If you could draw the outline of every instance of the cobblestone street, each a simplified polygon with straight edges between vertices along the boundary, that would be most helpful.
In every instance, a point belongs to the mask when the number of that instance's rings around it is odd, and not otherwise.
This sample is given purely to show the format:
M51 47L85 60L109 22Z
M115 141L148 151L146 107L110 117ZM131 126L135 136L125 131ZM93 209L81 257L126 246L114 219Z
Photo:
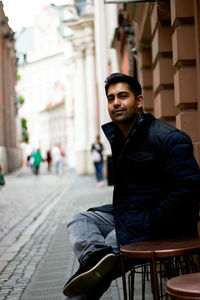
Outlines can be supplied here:
M29 168L24 168L10 175L6 176L6 186L0 190L0 210L1 214L0 223L1 234L0 243L0 300L64 300L65 296L62 293L62 288L65 283L78 268L77 260L72 252L68 239L66 228L66 224L74 214L88 209L90 207L112 202L112 186L97 187L94 176L79 176L71 170L67 170L63 176L59 177L52 173L48 174L43 164L39 177L34 176ZM103 300L122 300L122 286L121 277L113 282L111 286L108 290L101 298ZM135 299L140 300L141 298L140 282L136 283ZM151 292L145 299L152 299Z
M99 205L110 202L112 198L112 187L108 186L101 188L97 188L94 176L78 176L72 171L67 171L65 175L60 178L53 174L48 174L43 166L39 176L33 175L30 169L24 168L10 175L6 176L6 185L0 192L0 209L1 213L0 224L1 231L0 248L0 299L10 299L14 300L21 299L25 300L32 299L36 299L40 300L45 299L53 300L66 298L62 295L62 288L65 282L76 270L78 266L76 259L71 250L66 232L66 224L72 215L93 206ZM121 299L121 279L115 281L102 299Z

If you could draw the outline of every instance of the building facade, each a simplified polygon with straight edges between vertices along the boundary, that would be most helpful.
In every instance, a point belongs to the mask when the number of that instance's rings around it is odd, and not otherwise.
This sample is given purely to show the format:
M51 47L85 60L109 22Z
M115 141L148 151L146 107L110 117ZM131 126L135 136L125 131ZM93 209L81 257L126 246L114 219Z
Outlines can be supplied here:
M116 25L117 10L115 5L111 7L105 7L103 1L94 0L87 0L83 1L65 1L69 4L63 5L63 10L65 18L63 18L63 24L64 28L71 28L71 35L67 36L65 45L68 51L65 51L66 59L66 100L72 104L68 107L67 116L74 114L74 134L68 142L72 141L74 147L76 171L80 174L94 173L94 167L91 158L91 146L94 142L97 135L101 134L102 141L107 152L110 148L101 132L100 125L109 120L107 109L107 102L105 98L104 85L105 79L109 73L110 69L117 71L118 69L116 50L110 48L112 33ZM70 120L68 117L68 126L71 127ZM114 22L109 22L111 17ZM65 14L66 10L69 14ZM76 9L74 10L74 3Z
M3 5L0 0L0 164L2 165L4 173L10 172L16 169L22 165L22 151L20 147L19 138L19 125L17 113L18 113L18 100L16 97L15 87L17 75L16 70L16 58L15 45L14 34L12 30L8 24L8 19L5 15L3 9Z
M192 139L194 146L194 150L197 161L200 165L200 33L200 0L194 0L190 1L184 0L156 1L110 1L116 3L118 10L118 26L116 30L113 34L113 41L112 46L117 50L119 63L121 71L134 76L139 79L142 85L144 94L144 107L146 112L152 112L158 118L170 123L188 133ZM110 5L108 0L105 5Z
M67 134L66 129L65 100L65 70L64 40L62 35L62 31L60 17L61 12L59 7L52 5L43 8L41 14L37 16L34 26L29 28L25 28L16 34L16 47L18 59L18 72L20 78L17 84L17 93L24 98L24 103L21 107L19 112L20 118L26 119L29 139L27 144L24 145L24 161L26 161L26 157L39 147L44 158L47 151L53 148L56 144L60 144L66 153Z

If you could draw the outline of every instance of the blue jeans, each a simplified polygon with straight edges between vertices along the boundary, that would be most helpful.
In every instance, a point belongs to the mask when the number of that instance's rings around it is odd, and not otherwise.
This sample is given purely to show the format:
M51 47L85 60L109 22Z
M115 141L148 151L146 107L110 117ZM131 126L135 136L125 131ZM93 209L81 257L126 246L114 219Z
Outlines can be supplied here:
M99 162L94 162L96 177L96 178L98 182L103 180L103 161Z
M116 235L114 224L114 219L112 214L104 212L96 211L88 211L81 213L74 216L67 226L68 228L69 237L72 248L80 264L89 258L91 254L98 250L106 248L111 247L113 251L116 255L119 255L119 249L117 244ZM109 286L112 280L109 278L102 281L101 286L94 290L99 293L96 297L93 292L89 294L91 294L94 299L99 299L99 295L105 291ZM91 298L85 294L80 296L73 297L71 298L67 297L66 299L80 300L87 300Z

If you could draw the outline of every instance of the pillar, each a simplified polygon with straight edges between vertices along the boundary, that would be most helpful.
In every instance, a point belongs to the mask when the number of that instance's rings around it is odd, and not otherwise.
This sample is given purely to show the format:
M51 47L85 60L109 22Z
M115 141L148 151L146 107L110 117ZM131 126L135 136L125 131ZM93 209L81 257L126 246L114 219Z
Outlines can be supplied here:
M0 38L0 146L3 146L4 142L4 129L3 131L4 125L3 119L4 117L4 111L3 113L4 107L4 99L3 82L3 49L3 41L1 35Z
M92 173L94 168L91 162L91 154L90 152L92 143L94 143L96 136L99 132L100 131L98 117L97 95L96 84L95 60L94 53L94 48L93 41L91 40L86 50L85 51L85 61L86 83L86 101L88 117L87 122L88 135L87 146L87 173Z
M172 62L172 41L171 43L172 30L170 22L170 11L169 2L160 2L154 6L151 16L151 23L152 45L152 57L153 79L154 105L154 113L155 117L156 117L174 125L175 125L175 119L177 112L174 102L174 82L173 78L175 71Z
M78 51L78 46L77 49L76 65L74 85L75 109L75 139L76 161L76 167L77 173L81 175L86 173L86 154L88 146L87 122L88 120L87 110L86 93L85 87L86 87L84 67L84 55L85 55L84 51L80 46Z
M196 68L197 88L197 102L198 112L197 110L198 118L198 122L196 125L199 130L198 131L198 138L194 144L194 149L195 155L200 166L200 83L199 85L200 81L200 0L194 0L194 14L195 34L195 42L196 62Z
M197 109L197 72L196 65L195 42L194 10L194 5L193 1L181 0L171 0L171 22L173 29L172 41L173 57L173 66L175 67L174 82L175 101L175 105L179 108L179 112L176 117L176 123L177 127L188 133L195 144L199 139L199 134L198 121L199 113Z
M153 83L152 78L152 60L151 45L147 44L145 45L140 43L139 48L139 52L138 56L139 56L138 60L139 66L139 73L140 77L139 80L141 84L143 92L144 98L144 110L147 114L149 112L153 113L153 91L152 87Z

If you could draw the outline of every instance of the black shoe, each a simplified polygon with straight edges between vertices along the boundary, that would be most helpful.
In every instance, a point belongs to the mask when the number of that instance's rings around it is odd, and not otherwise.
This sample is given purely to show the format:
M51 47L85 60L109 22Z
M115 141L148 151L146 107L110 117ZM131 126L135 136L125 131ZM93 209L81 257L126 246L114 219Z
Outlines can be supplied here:
M115 254L111 253L106 254L102 255L104 253L100 251L99 251L94 253L94 254L87 262L80 266L79 270L73 275L65 285L63 289L63 294L70 297L81 295L85 294L96 286L98 282L110 272L112 271L112 270L115 266L117 262L117 257ZM101 258L98 257L101 256Z

